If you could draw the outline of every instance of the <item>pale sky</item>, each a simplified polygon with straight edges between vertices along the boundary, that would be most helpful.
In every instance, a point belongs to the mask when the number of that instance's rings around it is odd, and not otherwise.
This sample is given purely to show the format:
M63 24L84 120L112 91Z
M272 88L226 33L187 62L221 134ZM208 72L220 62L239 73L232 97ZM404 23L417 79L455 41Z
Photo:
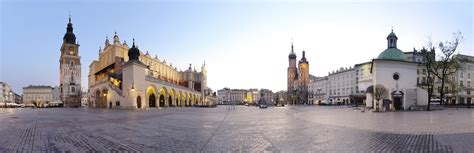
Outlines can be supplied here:
M0 81L6 82L12 86L15 92L22 93L21 88L30 85L49 85L54 86L59 84L59 51L66 28L68 12L71 11L74 32L81 46L79 50L82 64L82 86L87 89L88 67L92 60L97 59L99 46L103 46L106 34L111 38L116 30L122 40L129 42L134 38L142 51L147 51L184 70L191 62L198 70L205 59L208 72L208 86L215 91L224 87L237 88L266 88L274 91L285 90L288 59L292 38L299 61L303 48L310 65L310 75L323 76L341 67L348 67L358 63L370 61L386 48L386 38L392 27L399 39L398 48L404 51L412 51L413 47L420 49L429 37L436 41L450 40L453 32L462 31L464 40L458 50L462 54L474 55L473 46L473 2L468 0L452 1L351 1L344 0L330 1L263 1L235 0L222 2L213 0L199 1L131 1L85 0L61 1L57 0L45 1L1 0L0 63Z

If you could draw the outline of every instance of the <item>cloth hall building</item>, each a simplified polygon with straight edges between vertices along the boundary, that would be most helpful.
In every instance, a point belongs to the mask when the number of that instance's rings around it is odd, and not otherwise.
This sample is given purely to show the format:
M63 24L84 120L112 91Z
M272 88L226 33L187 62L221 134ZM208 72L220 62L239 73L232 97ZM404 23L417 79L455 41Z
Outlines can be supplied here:
M89 66L88 85L89 83L89 106L103 108L113 108L134 109L170 107L201 106L208 106L214 104L215 98L211 97L210 89L207 88L207 75L205 63L201 66L201 71L198 71L190 65L188 69L184 71L177 70L172 64L158 58L157 56L151 57L148 52L144 53L140 51L134 40L131 49L125 41L121 42L116 32L111 43L106 37L104 49L100 48L98 52L99 58L93 61Z

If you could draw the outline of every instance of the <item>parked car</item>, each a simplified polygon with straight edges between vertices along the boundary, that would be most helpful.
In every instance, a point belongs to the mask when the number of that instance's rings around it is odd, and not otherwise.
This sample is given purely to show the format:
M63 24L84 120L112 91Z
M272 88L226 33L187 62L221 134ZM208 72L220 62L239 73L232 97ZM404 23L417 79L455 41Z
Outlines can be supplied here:
M267 105L265 104L261 104L260 103L259 108L267 108Z

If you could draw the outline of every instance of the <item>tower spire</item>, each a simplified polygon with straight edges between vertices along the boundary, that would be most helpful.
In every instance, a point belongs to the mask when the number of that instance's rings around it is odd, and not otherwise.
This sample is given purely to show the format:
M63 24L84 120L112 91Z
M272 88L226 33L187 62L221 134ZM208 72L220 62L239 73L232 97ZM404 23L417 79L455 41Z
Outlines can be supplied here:
M293 37L291 40L291 51L288 57L290 58L288 59L296 59L296 55L294 51L293 41Z
M291 40L291 52L294 53L293 39L292 37Z
M73 24L72 26L70 11L69 13L68 22L67 26L66 30L67 29L66 33L63 38L63 42L71 44L75 44L76 42L76 38L73 32L73 26L72 28Z
M117 34L117 30L115 30L113 40L114 38L114 44L120 44L120 42L119 38Z
M71 23L71 13L69 9L69 19L68 17L69 23Z

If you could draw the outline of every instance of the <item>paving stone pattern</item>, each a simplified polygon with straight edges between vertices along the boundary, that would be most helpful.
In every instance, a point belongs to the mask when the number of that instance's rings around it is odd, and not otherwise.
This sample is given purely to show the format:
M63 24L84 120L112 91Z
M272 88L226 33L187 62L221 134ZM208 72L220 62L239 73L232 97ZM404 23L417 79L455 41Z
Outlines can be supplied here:
M132 110L118 110L79 108L59 108L37 109L26 108L16 109L0 109L0 152L440 152L474 152L474 133L471 128L461 129L473 123L474 110L446 110L430 112L427 116L425 112L403 112L371 114L354 111L352 108L303 106L282 107L263 109L252 107L236 107L220 106L216 108L173 108L144 110L140 111ZM387 120L392 128L385 129L380 120ZM444 120L451 125L438 128L433 126L441 125ZM432 125L426 125L426 118L431 118ZM409 119L402 119L408 116L414 116ZM405 130L411 126L414 130ZM449 121L457 117L457 121ZM446 117L447 113L453 114ZM347 121L340 118L348 118Z

